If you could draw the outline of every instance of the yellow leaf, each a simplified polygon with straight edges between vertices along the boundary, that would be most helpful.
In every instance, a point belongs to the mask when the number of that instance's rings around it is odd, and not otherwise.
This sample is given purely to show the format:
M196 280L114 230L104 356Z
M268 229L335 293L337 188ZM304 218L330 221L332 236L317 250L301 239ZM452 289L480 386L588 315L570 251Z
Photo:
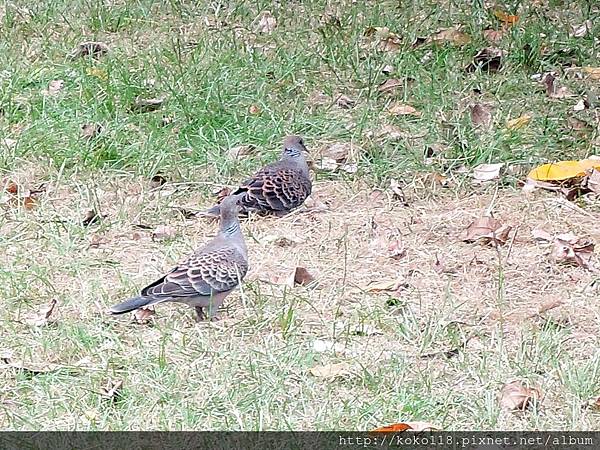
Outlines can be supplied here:
M86 72L88 75L93 76L103 81L109 80L108 79L108 75L106 71L104 69L96 67L92 67L87 69Z
M540 181L560 181L583 176L586 174L586 170L593 168L600 169L600 160L595 160L589 159L587 160L575 161L571 160L567 161L561 161L554 163L545 164L534 169L528 174L528 178Z
M499 20L505 24L509 26L511 26L515 24L519 21L519 16L517 15L511 15L503 11L499 10L495 10L494 12L494 16Z
M527 114L525 114L517 118L507 121L506 128L510 130L516 130L522 128L526 125L531 121L531 116Z
M584 67L583 66L582 71L586 74L592 79L596 80L600 80L600 67Z

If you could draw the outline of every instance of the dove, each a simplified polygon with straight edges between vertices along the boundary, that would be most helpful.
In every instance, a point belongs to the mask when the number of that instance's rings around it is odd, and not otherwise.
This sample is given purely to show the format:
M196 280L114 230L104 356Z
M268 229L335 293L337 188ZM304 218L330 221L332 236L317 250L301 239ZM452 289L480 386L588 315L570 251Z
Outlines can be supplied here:
M248 270L247 249L238 219L240 195L230 195L224 199L220 205L220 224L218 234L211 240L174 268L169 273L142 289L140 295L113 306L109 310L109 314L122 314L139 308L166 302L176 302L194 306L198 322L206 318L205 309L207 309L209 319L215 319L217 310L224 300L242 281Z
M281 216L300 206L311 193L312 185L304 152L308 152L301 136L287 136L283 143L283 151L279 160L264 167L243 183L232 194L241 196L240 205L240 212L244 214L251 212L262 214L272 214ZM216 205L204 213L204 215L215 216L219 213L220 205Z

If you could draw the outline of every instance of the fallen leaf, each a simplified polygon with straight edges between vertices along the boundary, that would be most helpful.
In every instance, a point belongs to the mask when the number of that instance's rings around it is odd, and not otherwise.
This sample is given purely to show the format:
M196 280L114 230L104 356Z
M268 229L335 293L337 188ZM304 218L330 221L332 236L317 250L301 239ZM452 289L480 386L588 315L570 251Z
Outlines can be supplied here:
M506 128L509 130L517 130L522 128L528 124L530 123L532 117L531 116L527 114L523 114L523 115L517 118L508 120L506 124Z
M584 24L578 25L571 25L572 33L571 31L570 36L574 37L579 38L583 37L587 35L589 31L591 31L593 27L592 20L588 20L583 23Z
M228 157L232 159L239 159L256 154L257 150L257 147L251 144L241 145L233 147L228 150Z
M134 112L138 112L142 113L155 111L159 109L165 101L165 97L153 98L146 99L146 98L137 97L134 102L130 109Z
M87 211L82 221L82 225L86 227L93 224L98 223L102 218L102 216L94 209L92 209Z
M50 81L47 89L43 91L43 94L46 95L51 96L55 96L59 94L62 89L63 89L65 84L64 80L53 80L51 81Z
M109 47L105 43L96 41L87 41L79 44L70 54L70 58L74 59L78 57L91 56L95 58L102 56L108 53Z
M313 350L318 353L331 352L335 352L340 353L346 348L343 344L330 341L317 339L313 343Z
M43 374L55 371L64 367L57 364L46 362L37 363L35 362L26 362L22 360L17 361L7 355L3 355L4 357L0 358L0 370L5 369L15 369L31 376Z
M409 105L398 103L396 103L389 107L388 112L394 115L412 115L419 116L422 114L418 111L413 107Z
M56 317L51 317L56 309L57 301L56 299L52 299L49 305L43 308L39 313L35 314L29 316L24 319L24 323L36 327L40 327L55 323L56 321Z
M81 137L89 140L95 137L101 133L102 133L103 129L102 125L101 125L97 123L86 123L81 126L81 130L80 133Z
M442 429L437 426L430 423L424 422L406 422L404 423L397 423L390 425L378 428L371 431L373 433L403 432L407 430L418 431L438 431Z
M160 225L153 231L152 236L152 241L160 241L174 238L176 235L176 230L174 227L166 225Z
M368 292L372 292L374 293L388 291L396 291L402 286L402 282L398 280L379 280L377 281L371 281L364 286L359 288L361 291Z
M10 150L16 147L17 142L18 141L13 139L7 138L2 138L0 141L1 145Z
M105 244L109 242L109 241L105 236L98 234L93 234L90 238L90 247L95 248L99 247L101 244Z
M578 131L591 130L590 126L585 121L572 117L567 117L567 124L569 125L570 129L574 131Z
M359 336L368 336L383 335L382 331L371 325L362 323L357 325L351 326L348 330L349 334Z
M390 190L392 191L393 195L394 198L401 201L403 205L407 206L408 204L403 190L400 183L395 179L391 179L390 182Z
M586 101L583 99L581 99L574 105L573 110L576 111L581 111L587 108Z
M390 242L387 248L387 256L395 260L399 260L405 257L407 253L406 249L399 240L395 240Z
M484 216L477 219L470 224L466 231L466 235L463 239L463 241L471 243L478 241L480 241L485 244L490 243L501 245L505 244L507 240L512 227L507 225L502 225L502 223L493 217Z
M354 154L362 151L359 148L350 143L346 142L338 142L327 146L320 151L321 156L331 159L338 163L342 163L348 161L350 155L354 156Z
M477 181L482 182L494 180L499 179L501 170L505 164L503 163L497 163L493 164L481 164L477 166L473 169L473 178Z
M250 106L248 109L249 114L253 115L257 115L261 113L261 110L259 106L252 104L254 105L250 105Z
M108 380L106 384L101 391L101 397L106 400L116 401L120 395L120 391L123 385L123 380Z
M494 16L505 25L508 26L512 26L516 24L519 20L519 16L517 15L512 15L505 12L501 10L496 9L494 12Z
M480 127L485 129L489 129L492 124L492 115L491 111L489 107L481 104L475 104L470 107L471 115L471 121L476 127Z
M11 180L6 180L4 190L10 194L15 195L17 195L19 191L19 188L17 184Z
M447 268L446 264L444 260L440 260L437 254L435 256L435 262L433 268L436 273L441 274L445 273L449 274L456 273L456 269L452 268Z
M550 163L542 165L531 170L527 177L530 179L541 181L561 181L585 176L588 170L593 169L600 169L600 160L591 159L577 161L571 160L563 161L559 161L555 163Z
M389 94L400 88L405 88L406 81L400 79L394 78L390 78L385 81L378 86L378 92Z
M596 411L599 411L600 409L600 397L595 397L585 402L584 406L587 408L592 409Z
M589 269L589 261L594 250L595 244L592 242L586 239L579 238L571 234L555 236L553 249L550 255L550 259L559 263L567 263L574 264L585 269Z
M355 106L356 102L352 99L346 95L342 94L340 94L336 100L335 102L338 107L345 109L349 109Z
M271 34L277 26L277 21L270 11L263 11L256 19L258 22L255 28L256 33Z
M86 68L86 73L89 75L99 79L103 81L107 81L108 79L108 74L104 69L97 67L92 67L87 69Z
M593 192L597 194L600 194L600 169L592 169L588 176L587 177L586 183L586 187Z
M301 267L296 267L294 274L294 284L297 285L307 286L315 281L315 279L305 268Z
M499 43L502 39L504 36L505 32L504 30L500 30L486 29L487 30L483 30L483 35L485 39L492 43Z
M426 43L432 42L435 43L443 43L447 42L460 46L465 45L471 42L471 37L467 34L463 32L456 28L452 27L447 29L442 29L431 35L426 41Z
M544 76L543 81L546 87L546 93L548 97L556 99L561 99L569 97L573 95L568 89L567 87L558 87L556 81L556 77L550 73L548 73Z
M156 314L153 305L148 307L140 308L135 310L133 314L133 322L141 325L148 324L153 316Z
M468 72L473 72L479 68L483 71L494 73L499 71L502 65L502 60L505 53L503 50L495 47L487 47L480 50L473 58L472 63L464 69Z
M368 27L363 34L368 38L372 44L376 45L379 50L386 52L395 52L401 49L401 43L402 41L400 36L393 32L387 27Z
M27 210L31 210L35 207L36 203L36 200L31 196L26 196L22 198L22 203L23 207Z
M500 404L502 408L511 411L522 411L533 405L537 404L541 399L541 392L536 388L528 388L518 381L513 381L515 382L508 383L503 386L500 392Z
M594 80L600 80L600 67L591 67L587 66L589 67L582 67L582 72L584 73L590 78Z
M336 364L329 364L320 366L316 366L309 369L309 373L314 376L318 378L333 378L345 376L351 374L350 367L348 363L343 362Z
M551 234L546 231L545 230L536 228L536 229L531 230L531 234L534 240L544 242L544 241L549 242L553 241L553 238Z
M381 70L382 73L386 75L387 75L391 74L394 70L394 66L387 64Z

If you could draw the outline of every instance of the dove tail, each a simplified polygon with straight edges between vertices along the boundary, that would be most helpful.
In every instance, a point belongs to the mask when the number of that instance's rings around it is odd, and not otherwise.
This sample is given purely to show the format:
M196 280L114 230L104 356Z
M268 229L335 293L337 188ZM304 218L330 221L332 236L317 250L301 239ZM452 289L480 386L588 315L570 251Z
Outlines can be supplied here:
M129 312L145 306L147 306L156 303L156 300L149 297L138 296L127 300L123 302L112 306L109 310L109 314L121 314Z

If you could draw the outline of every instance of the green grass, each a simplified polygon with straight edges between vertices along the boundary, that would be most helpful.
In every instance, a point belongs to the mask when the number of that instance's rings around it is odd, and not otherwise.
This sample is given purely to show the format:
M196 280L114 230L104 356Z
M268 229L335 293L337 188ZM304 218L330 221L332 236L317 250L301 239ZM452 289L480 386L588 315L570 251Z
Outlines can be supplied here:
M0 351L9 350L25 361L55 362L63 368L40 375L8 368L0 371L0 426L7 429L76 429L80 430L191 429L289 430L367 429L397 421L426 420L450 429L521 427L529 429L596 429L599 417L579 405L600 392L598 351L580 354L574 329L550 323L524 325L507 337L501 325L489 328L477 323L474 334L483 347L448 358L421 359L419 355L452 350L473 334L456 312L472 313L451 282L439 287L437 309L420 309L422 290L409 291L397 307L387 307L383 298L365 294L348 300L349 283L340 282L344 254L353 251L364 225L339 218L300 222L294 235L318 233L313 250L284 252L280 266L290 267L304 256L326 279L336 279L330 290L280 289L253 278L223 324L195 326L186 308L162 307L152 326L136 326L104 314L105 309L155 277L212 233L212 226L184 219L170 208L176 204L198 208L216 187L237 181L276 156L284 134L302 134L312 151L329 142L351 142L359 147L357 174L316 174L314 179L353 195L367 186L386 186L391 177L409 183L422 171L462 177L457 169L488 162L507 162L514 169L506 184L513 185L533 165L555 159L579 159L598 152L598 133L593 110L572 111L577 99L551 100L531 75L552 70L563 74L558 81L580 96L598 83L565 74L566 65L598 66L599 9L592 1L497 4L498 8L521 16L498 45L507 52L499 74L463 70L486 43L481 30L501 27L493 12L474 1L345 2L334 9L322 1L291 2L241 1L236 3L138 0L113 3L63 0L35 3L20 1L0 3L0 137L16 141L15 145L0 144L0 176L31 188L45 182L48 188L31 212L2 202L0 218ZM499 410L496 394L509 375L546 387L550 412L531 411L516 418ZM471 43L411 46L415 39L458 24L471 36ZM166 242L133 241L133 224L174 224L180 234ZM59 321L53 326L37 328L20 323L22 315L39 309L53 298L59 299ZM400 52L380 52L364 35L368 27L384 27L402 37ZM325 382L306 374L311 366L350 360L353 375ZM250 256L256 268L271 250L260 242L279 225L269 222L245 227L246 237L261 252ZM468 103L492 104L495 114L491 130L481 133L471 125ZM83 40L101 40L110 46L109 54L98 59L67 56ZM339 313L351 323L366 323L381 329L383 336L355 336L350 328L331 329ZM335 339L356 351L350 354L320 354L311 347L315 338ZM147 180L160 171L179 189L165 198L150 191ZM235 162L226 156L228 148L250 142L260 148L258 155ZM278 23L272 34L255 33L256 17L264 10L271 10ZM156 112L131 111L136 98L167 98ZM109 379L124 379L124 386L115 402L98 394ZM490 284L499 309L508 295L497 267ZM411 104L421 115L392 117L386 110L394 102ZM108 216L99 224L86 229L79 222L93 206ZM570 37L571 26L590 19L595 27L585 38ZM390 77L407 82L392 95L379 93L378 86ZM533 117L528 127L507 131L505 121L527 113ZM88 141L80 136L82 124L101 123L104 132ZM590 131L573 133L566 117L576 117L591 123ZM50 81L64 79L65 87L56 97L42 94ZM449 149L430 164L424 152L432 143ZM385 124L397 127L404 135L395 140L376 134ZM357 105L347 110L333 103L340 93L353 98ZM108 245L89 246L93 235L108 236ZM323 92L331 101L316 105L314 92ZM386 64L394 68L390 75L381 72Z

